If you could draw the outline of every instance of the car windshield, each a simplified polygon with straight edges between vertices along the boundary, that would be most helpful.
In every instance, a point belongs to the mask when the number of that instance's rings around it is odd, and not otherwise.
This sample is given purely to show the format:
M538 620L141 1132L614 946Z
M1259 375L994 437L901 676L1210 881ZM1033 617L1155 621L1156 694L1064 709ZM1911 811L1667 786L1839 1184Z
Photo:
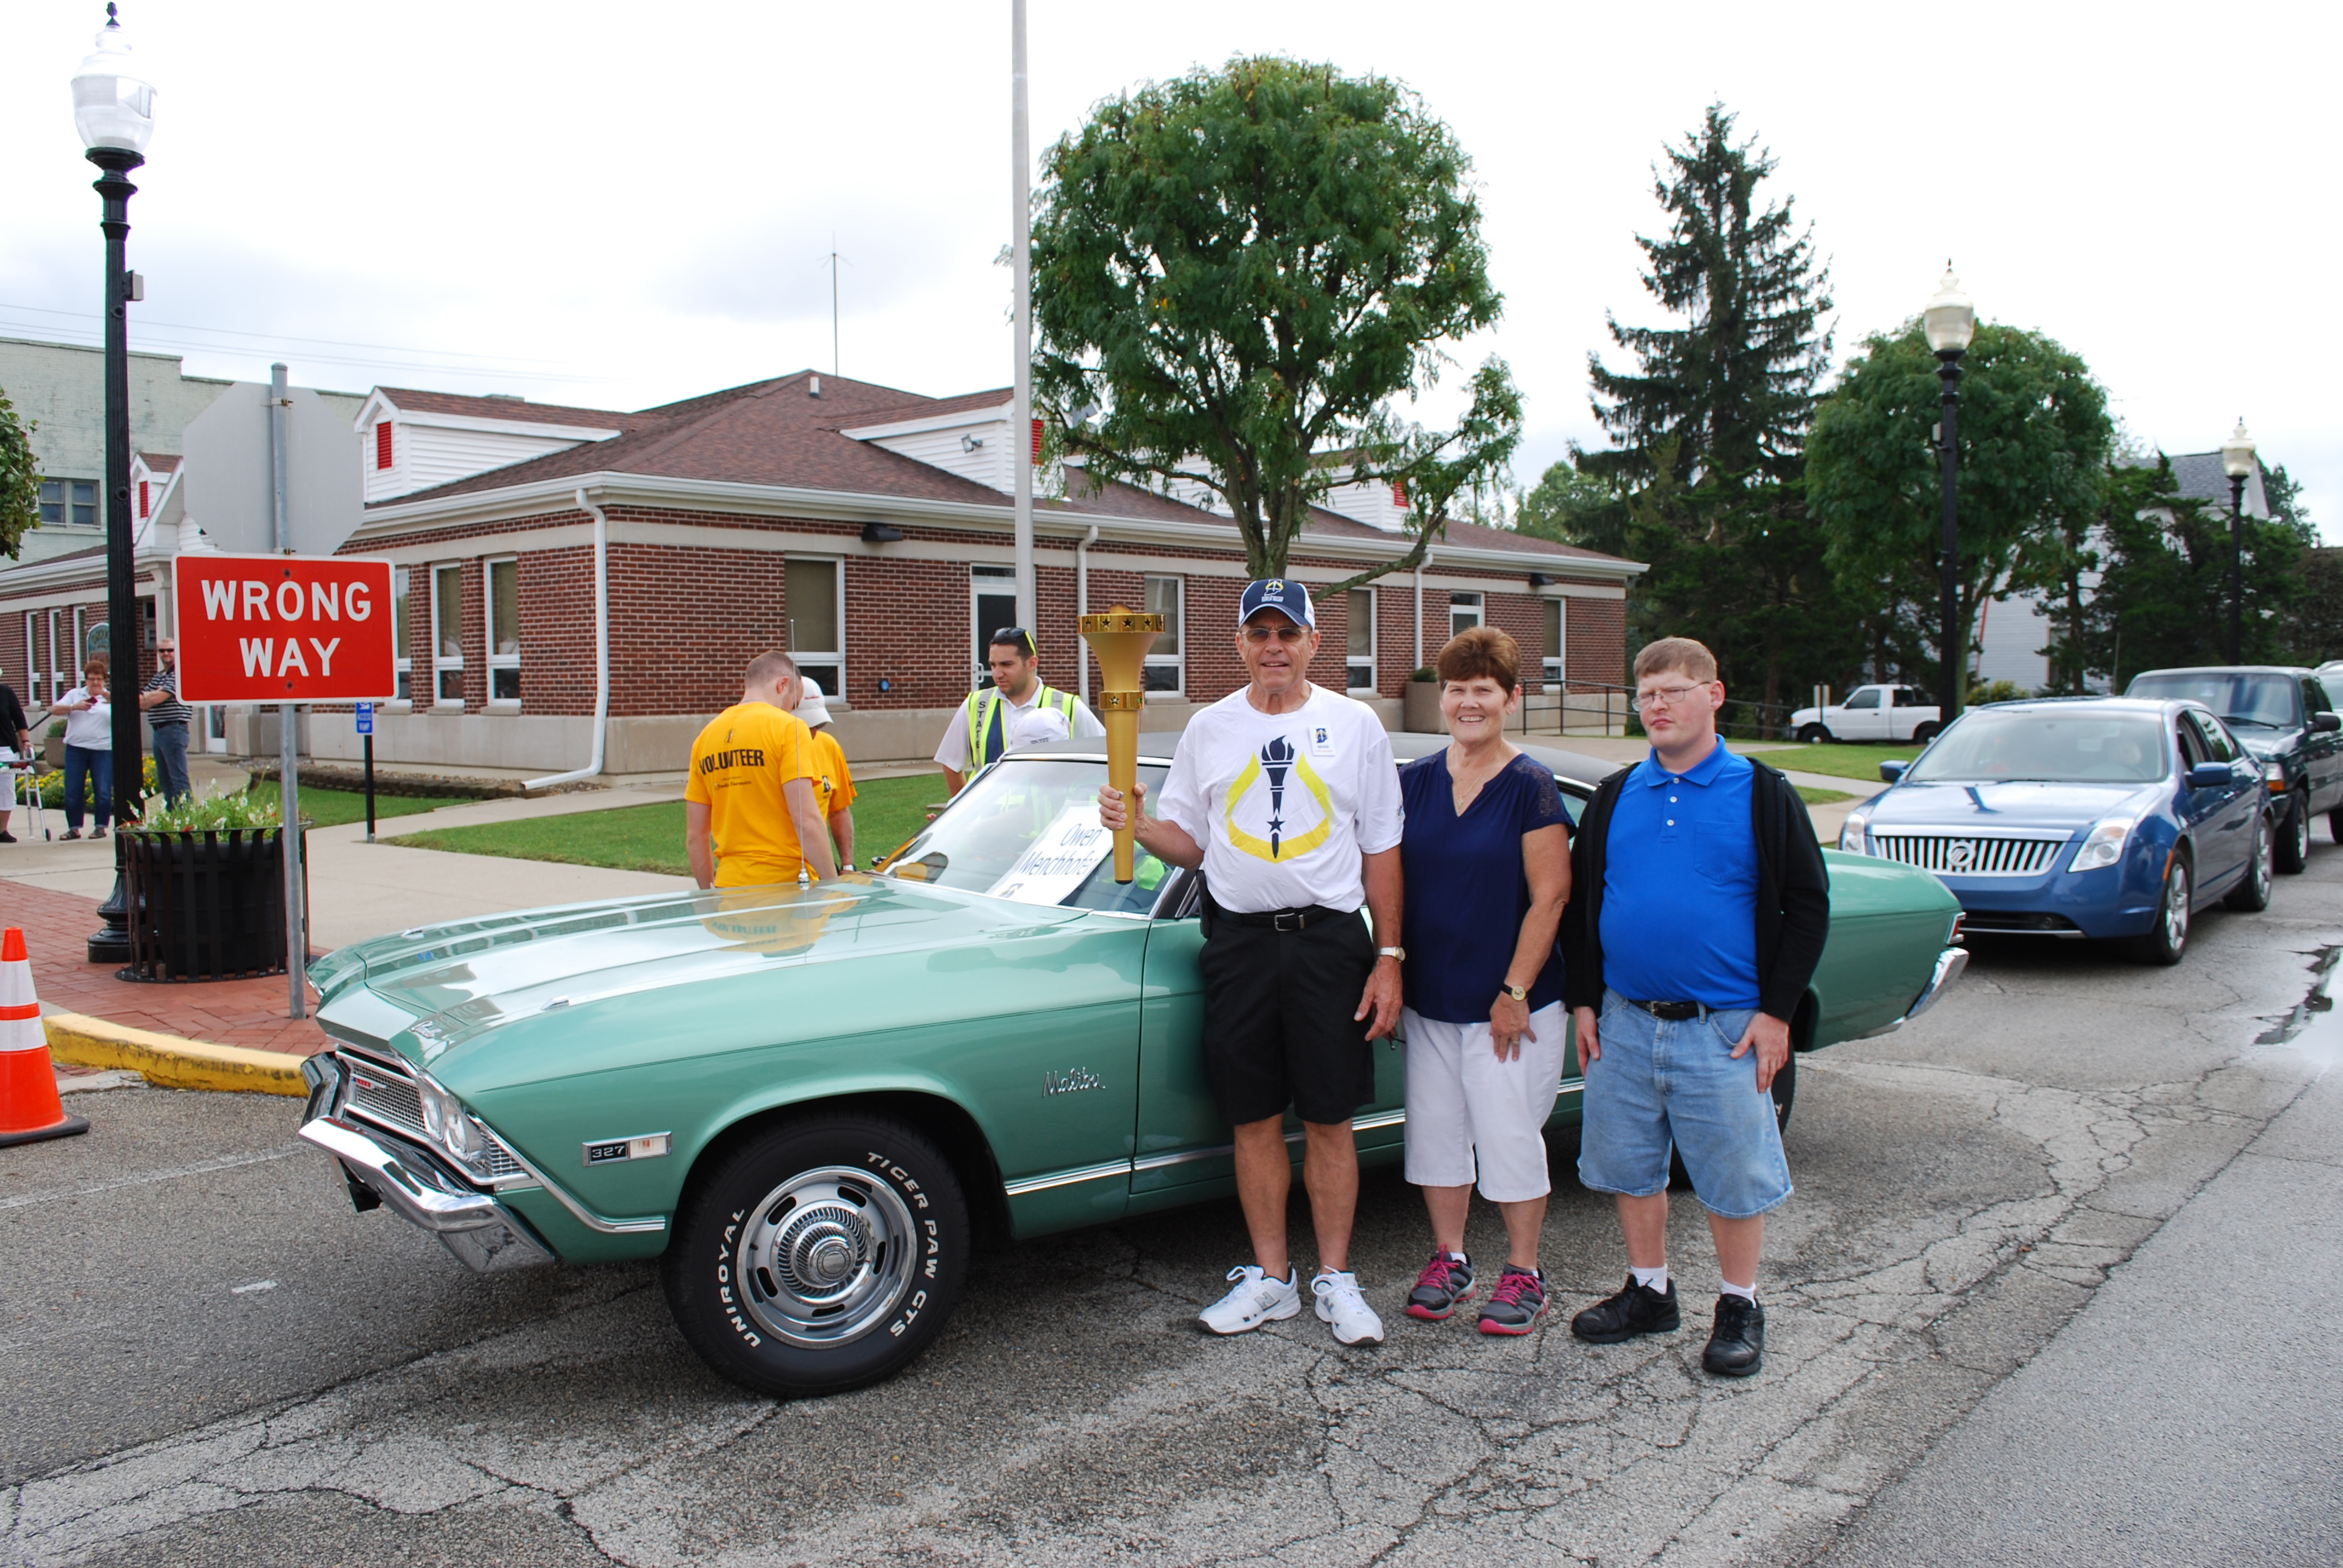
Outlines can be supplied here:
M2070 714L2053 711L1971 711L1941 735L1905 775L1915 782L2088 781L2146 783L2164 777L2167 768L2160 720L2148 714Z
M2150 674L2136 678L2127 689L2127 696L2200 701L2229 723L2269 729L2294 729L2300 723L2296 711L2299 686L2294 678L2276 674L2204 670Z
M943 813L888 864L887 875L1033 903L1141 914L1150 911L1171 868L1142 849L1136 851L1133 882L1121 886L1114 882L1111 837L1098 826L1096 794L1107 777L1104 762L1042 756L1006 759L980 773ZM1139 767L1138 779L1151 795L1158 793L1167 769L1157 764Z

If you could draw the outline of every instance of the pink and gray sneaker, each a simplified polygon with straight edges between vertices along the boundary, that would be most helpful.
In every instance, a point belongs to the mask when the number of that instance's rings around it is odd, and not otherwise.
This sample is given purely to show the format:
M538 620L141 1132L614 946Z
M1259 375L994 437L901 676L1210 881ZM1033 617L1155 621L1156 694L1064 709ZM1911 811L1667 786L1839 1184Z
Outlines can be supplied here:
M1444 1321L1473 1293L1473 1271L1467 1257L1436 1249L1410 1295L1405 1309L1408 1315L1425 1321Z
M1547 1302L1541 1277L1536 1271L1508 1265L1481 1313L1478 1328L1483 1334L1519 1335L1529 1333L1546 1308Z

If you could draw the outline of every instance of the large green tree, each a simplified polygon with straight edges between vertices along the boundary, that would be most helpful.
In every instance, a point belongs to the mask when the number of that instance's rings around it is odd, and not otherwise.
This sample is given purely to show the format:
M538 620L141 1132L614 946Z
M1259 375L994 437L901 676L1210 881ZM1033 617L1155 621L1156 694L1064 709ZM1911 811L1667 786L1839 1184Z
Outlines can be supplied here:
M1503 361L1491 357L1471 375L1469 406L1453 426L1429 429L1401 416L1402 400L1431 392L1458 340L1497 322L1503 299L1491 280L1468 157L1414 94L1381 75L1346 76L1331 66L1266 56L1242 59L1111 97L1047 152L1033 230L1033 305L1041 338L1034 384L1045 407L1097 410L1091 419L1060 418L1060 438L1094 477L1216 495L1237 521L1254 576L1282 576L1292 544L1329 490L1356 482L1401 483L1409 498L1414 551L1353 581L1411 567L1463 500L1486 498L1503 479L1521 429L1520 397Z
M2113 434L2105 395L2080 358L2044 335L2002 326L1980 326L1964 361L1958 410L1959 622L1972 646L1985 601L2026 589L2057 591L2067 579L2100 509ZM1878 631L1879 641L1936 649L1940 640L1936 597L1941 538L1940 462L1933 437L1941 409L1937 365L1916 322L1898 332L1872 336L1818 409L1807 447L1806 495L1828 541L1829 562L1844 582L1863 584L1874 602L1895 607L1906 624Z
M20 422L5 393L0 391L0 553L15 559L19 553L23 535L39 526L37 463L28 439L37 422Z

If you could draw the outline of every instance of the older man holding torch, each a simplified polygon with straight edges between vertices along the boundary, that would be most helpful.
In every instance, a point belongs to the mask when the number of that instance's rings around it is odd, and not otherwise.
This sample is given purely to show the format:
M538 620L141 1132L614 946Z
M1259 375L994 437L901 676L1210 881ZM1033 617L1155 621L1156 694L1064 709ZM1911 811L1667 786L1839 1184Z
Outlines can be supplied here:
M1305 1174L1321 1267L1312 1284L1317 1313L1342 1343L1382 1342L1384 1331L1348 1265L1359 1173L1351 1118L1374 1094L1371 1041L1393 1030L1401 1006L1402 805L1392 747L1379 719L1366 705L1310 684L1305 674L1320 643L1308 591L1300 582L1264 578L1244 588L1236 642L1250 681L1190 720L1163 787L1159 817L1146 815L1144 786L1133 785L1130 808L1111 785L1100 792L1101 823L1113 831L1129 825L1141 846L1164 862L1206 870L1203 1050L1208 1078L1220 1112L1233 1125L1237 1185L1256 1261L1230 1271L1234 1288L1201 1315L1212 1332L1234 1335L1300 1312L1298 1277L1287 1251L1286 1214L1292 1171L1282 1121L1291 1105L1306 1129ZM1359 911L1363 902L1373 913L1373 936Z

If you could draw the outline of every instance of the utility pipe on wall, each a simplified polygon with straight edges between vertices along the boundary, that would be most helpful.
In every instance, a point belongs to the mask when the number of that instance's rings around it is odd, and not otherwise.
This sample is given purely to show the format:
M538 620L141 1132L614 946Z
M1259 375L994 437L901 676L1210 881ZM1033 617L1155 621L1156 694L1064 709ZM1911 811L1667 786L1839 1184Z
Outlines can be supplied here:
M608 640L608 521L605 510L590 502L583 487L575 491L576 504L594 518L595 604L597 668L596 702L589 761L580 769L524 781L526 791L545 789L599 775L604 764L610 685Z
M1427 547L1413 573L1414 647L1414 661L1411 671L1424 668L1423 616L1423 576L1424 567L1431 558L1431 548Z

